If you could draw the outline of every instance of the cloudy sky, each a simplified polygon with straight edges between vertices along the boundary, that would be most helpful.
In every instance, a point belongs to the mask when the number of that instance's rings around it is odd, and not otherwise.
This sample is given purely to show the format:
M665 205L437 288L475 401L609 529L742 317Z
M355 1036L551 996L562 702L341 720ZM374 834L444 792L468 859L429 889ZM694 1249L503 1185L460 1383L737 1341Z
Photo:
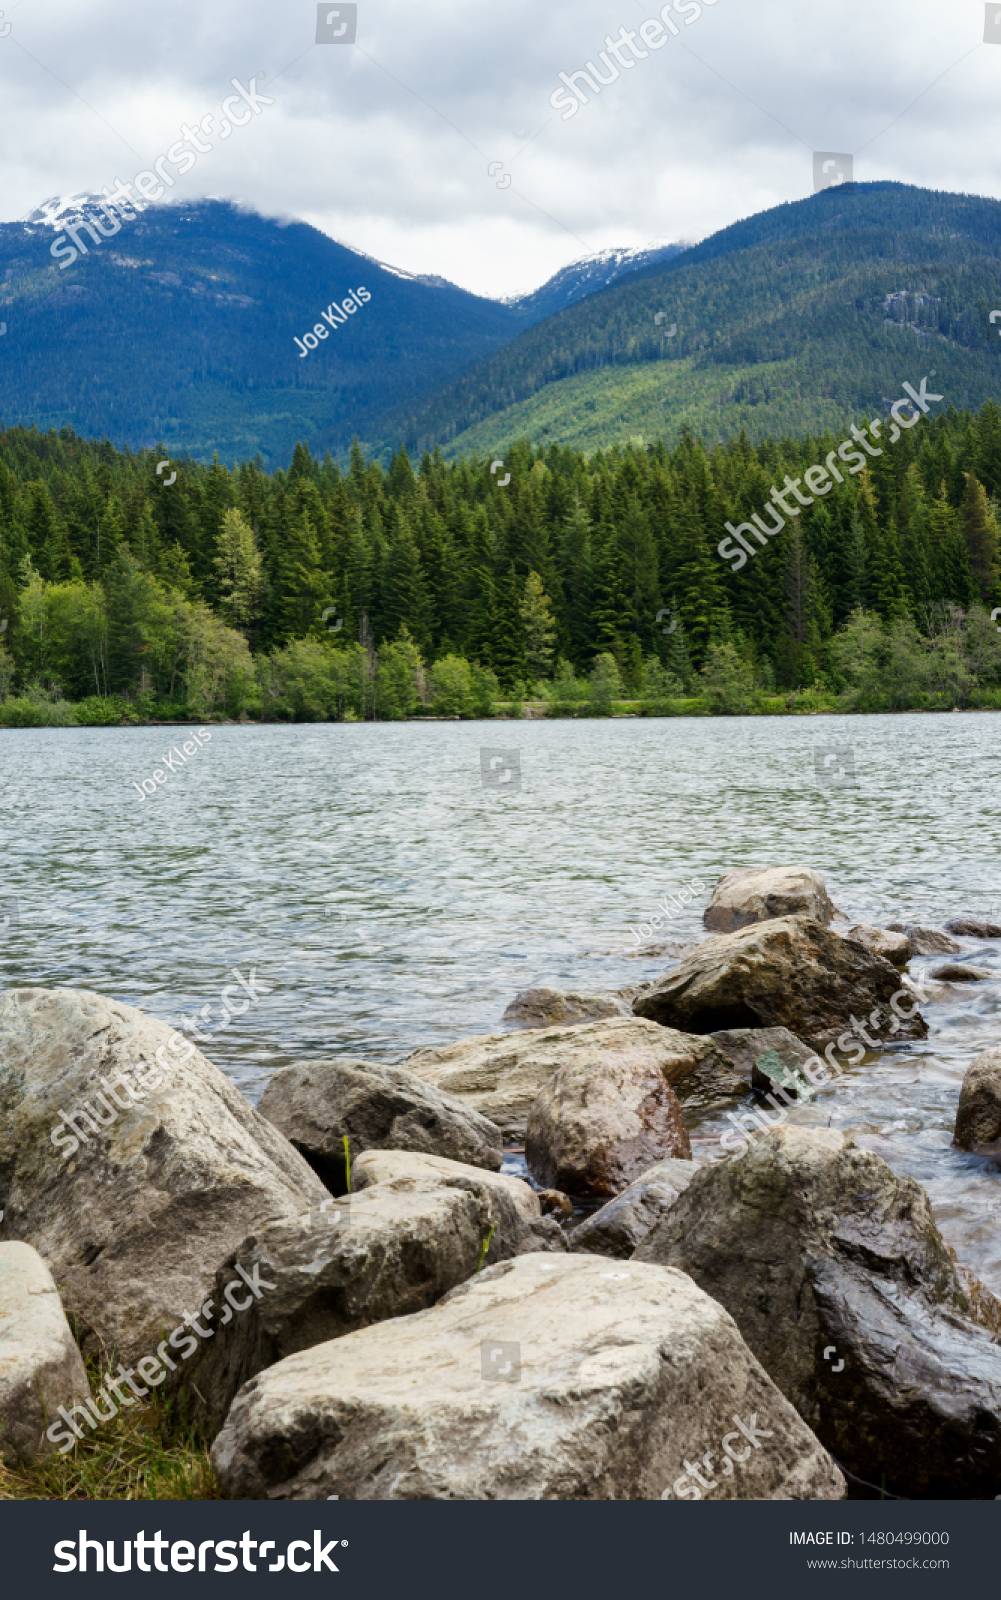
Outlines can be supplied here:
M500 297L532 289L565 263L599 249L673 239L696 240L736 219L812 192L813 151L853 152L856 176L1001 197L1001 144L996 131L1001 92L1001 47L984 44L985 0L702 0L675 0L676 37L660 29L661 42L567 119L549 103L561 80L598 58L605 41L661 15L653 0L510 0L502 8L479 0L357 0L357 43L315 43L318 9L326 19L339 0L167 0L155 6L128 0L14 0L0 14L0 127L4 152L3 220L21 218L50 196L95 191L148 167L178 139L180 125L215 118L202 138L213 146L173 188L170 198L237 197L270 215L295 215L345 243L410 271L440 274L479 293ZM254 77L274 102L219 142L220 101Z

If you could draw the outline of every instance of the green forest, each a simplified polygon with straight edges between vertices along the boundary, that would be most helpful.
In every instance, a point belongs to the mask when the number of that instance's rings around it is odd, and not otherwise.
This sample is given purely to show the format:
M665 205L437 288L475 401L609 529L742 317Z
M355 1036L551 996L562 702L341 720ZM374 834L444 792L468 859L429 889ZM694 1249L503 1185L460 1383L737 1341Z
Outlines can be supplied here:
M176 462L158 476L159 453L122 451L72 432L9 429L0 434L0 723L7 727L180 720L394 720L402 717L520 715L526 701L551 715L726 714L767 711L1001 708L1001 633L989 613L1000 605L998 503L1001 493L1001 409L992 399L977 414L955 410L927 419L794 521L737 575L716 552L727 522L742 522L788 474L795 478L838 446L835 434L708 445L688 432L674 446L637 444L584 456L568 448L515 445L498 475L488 457L446 463L437 451L414 466L401 449L384 470L355 446L343 468L297 445L290 468L267 473L258 458L232 466Z

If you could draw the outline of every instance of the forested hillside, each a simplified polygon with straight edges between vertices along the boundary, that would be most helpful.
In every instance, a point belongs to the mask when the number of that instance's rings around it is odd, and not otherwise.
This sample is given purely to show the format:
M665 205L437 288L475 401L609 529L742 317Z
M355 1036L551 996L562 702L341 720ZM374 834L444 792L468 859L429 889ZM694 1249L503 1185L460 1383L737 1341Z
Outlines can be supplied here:
M348 472L298 446L289 472L265 473L258 462L181 466L174 484L155 474L156 453L127 454L73 435L7 430L0 438L0 687L8 720L61 720L59 697L88 703L83 720L116 720L123 715L400 716L428 707L443 714L485 713L498 691L514 699L533 693L567 708L605 709L623 693L662 706L694 694L711 710L749 710L758 695L811 687L857 706L992 703L1001 679L1001 641L986 612L999 603L997 502L1001 494L1001 409L992 401L979 412L928 417L787 527L737 575L716 552L727 521L740 521L767 500L769 487L823 459L839 440L827 435L707 448L696 439L594 455L516 446L506 487L486 459L451 463L426 455L416 473L402 450L385 472L354 447Z
M677 439L685 425L710 438L734 439L744 427L752 439L839 428L861 411L882 412L915 368L936 370L938 387L954 405L977 407L996 393L1001 372L1001 340L989 314L1001 306L1001 202L877 183L827 191L737 223L664 263L644 268L520 335L418 405L395 406L365 434L386 448L402 439L413 454L440 442L447 455L504 450L505 442L521 437L593 451L635 437Z

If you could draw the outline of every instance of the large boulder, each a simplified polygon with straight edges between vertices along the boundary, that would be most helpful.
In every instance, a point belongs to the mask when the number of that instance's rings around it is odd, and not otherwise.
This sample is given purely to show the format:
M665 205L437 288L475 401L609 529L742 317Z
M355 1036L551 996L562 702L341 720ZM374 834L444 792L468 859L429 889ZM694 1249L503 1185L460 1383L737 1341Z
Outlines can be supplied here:
M562 1067L596 1071L614 1063L622 1069L651 1069L660 1071L682 1102L698 1107L747 1090L734 1087L734 1070L710 1040L689 1036L634 1017L615 1017L577 1026L469 1037L445 1047L420 1049L406 1058L406 1069L492 1120L512 1139L525 1136L529 1114L538 1093Z
M944 925L947 932L963 937L971 938L992 939L1001 938L1001 926L988 920L967 916L961 916L947 921Z
M247 1384L237 1396L211 1454L225 1496L232 1499L368 1500L653 1500L676 1494L689 1498L688 1461L712 1472L703 1482L712 1499L837 1499L844 1496L843 1477L743 1344L731 1318L682 1273L589 1257L528 1255L489 1269L446 1296L437 1306L287 1358Z
M509 1030L546 1028L559 1025L574 1025L609 1017L630 1015L629 1004L614 996L582 996L571 993L564 993L546 988L534 988L520 992L504 1011L502 1021Z
M978 1309L935 1225L927 1193L911 1179L898 1177L880 1158L834 1130L786 1126L766 1134L723 1163L703 1168L660 1221L649 1231L632 1259L681 1269L730 1312L756 1357L834 1457L856 1476L906 1498L993 1498L1001 1477L1001 1346L974 1319Z
M822 877L807 867L786 866L733 871L722 876L718 881L703 915L704 926L713 932L728 933L768 920L803 914L826 926L838 913L829 898Z
M1001 1047L994 1047L984 1051L976 1057L964 1075L955 1124L954 1143L959 1148L976 1153L1001 1153Z
M900 923L888 923L888 930L906 936L910 944L913 956L923 956L937 954L955 954L960 952L962 948L952 937L939 931L926 929L917 925Z
M85 1355L103 1350L132 1362L153 1352L164 1337L210 1295L219 1263L265 1221L296 1217L329 1196L304 1160L187 1039L134 1008L86 991L12 989L0 996L0 1206L3 1210L2 1236L34 1245L50 1268Z
M658 1066L618 1059L596 1062L578 1059L560 1068L539 1093L529 1113L524 1153L529 1170L539 1184L574 1194L605 1197L616 1195L657 1161L668 1157L691 1159L691 1145L679 1102Z
M907 965L913 953L910 939L905 933L895 930L886 930L864 924L855 924L845 930L842 936L862 944L865 948L891 962L894 966L901 968Z
M56 1447L46 1436L49 1427L59 1423L58 1410L87 1401L91 1393L80 1353L69 1328L55 1284L45 1262L30 1245L12 1242L0 1244L0 1459L11 1464L40 1457Z
M661 1161L644 1173L619 1194L579 1224L567 1236L570 1250L620 1259L628 1259L653 1226L688 1186L700 1167L695 1161L671 1158Z
M352 1161L365 1150L387 1148L435 1154L469 1165L499 1170L504 1157L500 1130L485 1117L402 1068L348 1058L296 1063L278 1071L270 1080L258 1104L259 1113L279 1129L306 1160L334 1196L347 1190L346 1153Z
M892 1040L925 1037L928 1027L916 1008L906 1021L892 1011L888 1001L901 993L899 973L890 963L853 940L845 939L804 916L765 921L732 934L709 937L632 1004L635 1015L694 1034L709 1034L722 1029L783 1026L818 1050L848 1031L853 1013L866 1026L885 1029Z
M352 1194L313 1207L296 1222L278 1221L263 1226L228 1257L217 1272L210 1310L202 1319L209 1331L189 1378L188 1409L193 1419L217 1431L237 1390L254 1375L285 1357L383 1321L423 1310L485 1266L528 1252L567 1252L567 1240L555 1220L541 1217L539 1200L527 1183L441 1158L396 1151L372 1151L360 1156L352 1169ZM233 1297L226 1294L227 1284L236 1290L235 1317Z

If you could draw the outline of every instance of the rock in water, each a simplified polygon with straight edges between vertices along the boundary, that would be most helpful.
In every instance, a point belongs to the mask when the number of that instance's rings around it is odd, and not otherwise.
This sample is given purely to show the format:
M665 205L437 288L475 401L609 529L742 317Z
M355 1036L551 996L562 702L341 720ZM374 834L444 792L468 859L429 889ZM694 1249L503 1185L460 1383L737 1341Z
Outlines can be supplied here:
M16 989L0 995L0 1200L4 1207L3 1235L33 1244L53 1274L85 1354L116 1352L130 1364L155 1352L160 1341L211 1294L218 1264L265 1220L296 1217L328 1196L310 1168L273 1126L253 1110L225 1076L178 1033L134 1008L85 991ZM70 1134L64 1112L80 1135Z
M963 1080L955 1125L954 1142L957 1147L980 1154L984 1147L994 1147L1001 1151L1001 1047L994 1047L979 1054L967 1070Z
M885 930L862 924L855 924L843 932L842 937L855 940L871 952L884 958L899 968L906 966L912 955L911 939L903 932L896 930Z
M945 927L948 932L962 937L992 939L1001 938L1001 926L984 919L969 917L957 917L945 923Z
M962 947L951 937L936 930L925 929L916 925L910 925L899 923L888 924L889 931L901 933L907 937L911 945L912 955L923 956L935 954L953 954L960 953Z
M505 1010L502 1021L510 1030L545 1028L561 1025L574 1025L613 1016L630 1016L630 1010L626 1003L614 997L586 997L541 987L520 992Z
M930 975L936 981L957 983L990 981L1001 975L988 970L958 963L945 963L933 970Z
M369 1151L353 1163L351 1195L312 1209L298 1221L266 1224L234 1251L218 1272L212 1298L213 1312L202 1319L213 1329L190 1380L187 1404L191 1418L216 1432L237 1390L257 1373L285 1357L380 1322L428 1308L486 1264L493 1264L526 1252L567 1252L566 1239L555 1220L540 1217L540 1201L526 1182L443 1159L396 1151ZM226 1284L234 1284L243 1309L235 1317L227 1312ZM262 1292L256 1297L243 1286L256 1281Z
M728 933L768 920L804 914L825 926L838 914L829 898L822 878L813 870L805 867L787 866L734 871L722 876L717 883L703 917L704 926L712 931Z
M46 1455L66 1440L49 1441L46 1437L48 1427L59 1422L58 1409L80 1404L90 1398L90 1389L80 1353L68 1325L54 1281L41 1256L26 1243L0 1243L0 1458L10 1464Z
M691 1095L700 1107L745 1091L737 1080L730 1064L715 1048L712 1041L657 1027L654 1023L632 1017L606 1019L578 1026L470 1037L445 1047L418 1050L405 1059L406 1069L489 1118L513 1138L524 1138L529 1112L541 1088L564 1066L599 1068L607 1063L626 1068L647 1068L660 1071L685 1105Z
M344 1058L324 1061L295 1063L277 1072L269 1082L258 1105L258 1111L290 1140L334 1196L347 1190L344 1138L348 1137L351 1160L366 1150L388 1148L435 1154L466 1164L499 1171L504 1156L500 1130L479 1113L401 1068Z
M744 1345L730 1317L681 1273L588 1257L528 1255L486 1270L427 1311L385 1323L286 1359L247 1384L237 1396L211 1455L226 1498L327 1500L653 1500L686 1489L685 1459L724 1461L723 1438L736 1450L729 1471L714 1471L709 1498L840 1499L844 1478ZM760 1435L752 1447L744 1430Z
M582 1222L567 1235L570 1250L622 1259L628 1258L650 1230L688 1186L700 1166L692 1160L667 1159L656 1164L600 1209Z
M802 1063L813 1060L814 1051L784 1027L753 1029L747 1028L713 1032L710 1036L717 1050L732 1064L734 1073L733 1094L743 1096L753 1087L767 1088L767 1084L757 1065L764 1054L776 1055L783 1070L780 1082L786 1086Z
M730 1312L756 1357L818 1437L845 1468L862 1478L907 1498L992 1498L1001 1480L1001 1347L970 1317L977 1310L934 1223L928 1196L911 1178L898 1178L882 1160L835 1131L787 1126L766 1134L729 1161L703 1169L638 1247L634 1260L680 1268Z
M718 1030L781 1025L819 1050L849 1031L853 1013L889 1042L926 1036L927 1026L916 1008L905 1022L890 1009L889 1000L901 992L899 973L889 962L804 917L786 917L704 940L675 968L634 1001L635 1015L698 1035Z
M691 1159L691 1147L680 1104L658 1067L614 1060L597 1062L582 1059L563 1066L540 1091L529 1113L525 1149L526 1161L533 1178L544 1187L561 1189L575 1195L611 1196L619 1193L655 1162L669 1157Z

